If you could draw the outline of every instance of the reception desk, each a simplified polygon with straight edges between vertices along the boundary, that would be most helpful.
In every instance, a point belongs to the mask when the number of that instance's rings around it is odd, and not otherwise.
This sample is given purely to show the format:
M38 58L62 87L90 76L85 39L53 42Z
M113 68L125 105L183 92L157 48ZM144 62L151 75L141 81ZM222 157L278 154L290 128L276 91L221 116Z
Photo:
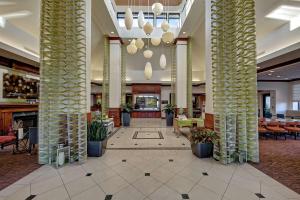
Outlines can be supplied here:
M131 117L134 118L161 118L161 111L159 110L146 110L134 109L132 112Z

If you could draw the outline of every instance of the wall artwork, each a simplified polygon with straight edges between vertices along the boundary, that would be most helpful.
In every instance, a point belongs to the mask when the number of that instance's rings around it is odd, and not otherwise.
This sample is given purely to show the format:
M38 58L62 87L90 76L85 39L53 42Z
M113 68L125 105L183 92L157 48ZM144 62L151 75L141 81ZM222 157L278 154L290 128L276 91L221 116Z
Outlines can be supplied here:
M39 93L39 80L28 78L24 76L19 75L15 74L5 73L3 75L3 98L27 99L38 99Z

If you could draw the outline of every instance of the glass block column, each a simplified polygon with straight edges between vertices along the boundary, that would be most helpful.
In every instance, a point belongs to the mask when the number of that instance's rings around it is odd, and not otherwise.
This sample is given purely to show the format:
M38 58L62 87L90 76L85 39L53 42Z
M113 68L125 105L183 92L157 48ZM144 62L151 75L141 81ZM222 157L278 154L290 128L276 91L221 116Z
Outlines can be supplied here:
M41 0L41 21L40 44L40 95L39 118L39 163L44 164L55 162L56 158L56 150L59 144L62 144L70 146L71 161L85 161L87 153L86 147L87 135L86 125L87 103L87 68L86 64L87 60L86 49L86 10L87 6L85 0Z

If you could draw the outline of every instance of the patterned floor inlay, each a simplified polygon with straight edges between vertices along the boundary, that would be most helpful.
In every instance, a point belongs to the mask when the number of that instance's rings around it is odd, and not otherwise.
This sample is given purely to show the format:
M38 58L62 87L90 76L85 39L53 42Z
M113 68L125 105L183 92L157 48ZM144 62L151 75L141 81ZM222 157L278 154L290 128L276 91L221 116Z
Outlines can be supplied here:
M135 132L132 139L164 139L164 138L161 131L135 131Z

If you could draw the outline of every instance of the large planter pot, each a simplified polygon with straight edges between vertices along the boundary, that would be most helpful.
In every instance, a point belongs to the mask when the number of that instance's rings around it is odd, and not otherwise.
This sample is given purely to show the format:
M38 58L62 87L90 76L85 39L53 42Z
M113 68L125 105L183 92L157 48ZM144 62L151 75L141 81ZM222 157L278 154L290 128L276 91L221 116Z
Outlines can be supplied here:
M196 144L191 144L191 146L193 154L200 158L208 158L213 156L213 144L211 143L198 143Z
M102 141L88 141L87 148L87 153L89 157L101 157L105 152L106 147L107 143L107 139L106 139Z
M173 126L173 122L174 114L172 113L166 113L166 125L169 126Z
M122 114L122 125L125 126L130 126L130 113L124 112Z

